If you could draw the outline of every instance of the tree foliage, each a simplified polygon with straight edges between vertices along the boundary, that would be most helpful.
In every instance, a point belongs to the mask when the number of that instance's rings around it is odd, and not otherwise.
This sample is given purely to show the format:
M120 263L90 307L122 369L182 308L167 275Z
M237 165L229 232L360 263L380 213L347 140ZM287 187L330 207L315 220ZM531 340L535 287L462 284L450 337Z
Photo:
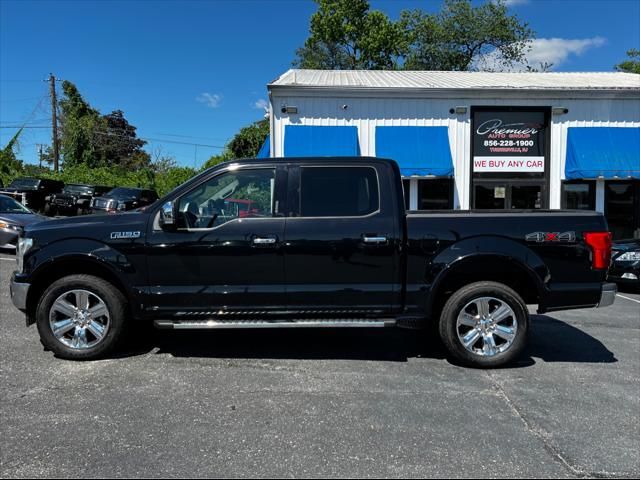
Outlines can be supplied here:
M147 143L136 136L136 128L129 123L121 110L116 110L106 115L101 115L98 110L92 108L82 96L75 85L67 80L62 83L63 96L59 102L61 125L61 145L64 162L69 165L83 164L92 167L107 165L115 165L127 168L138 168L150 166L150 156L142 148Z
M265 119L253 123L250 125L241 129L228 144L228 149L234 158L242 158L255 157L269 134L270 127L269 120Z
M255 157L268 136L270 131L270 124L268 119L264 119L253 123L241 129L226 146L222 153L211 157L204 165L203 168L208 168L223 162L235 159Z
M297 50L294 65L301 68L324 69L395 69L428 70L472 70L485 68L480 60L489 55L493 57L492 70L510 67L523 61L528 45L534 34L527 24L514 15L510 15L504 1L490 1L475 7L470 0L446 0L441 11L434 14L424 12L420 10L402 11L398 21L393 21L380 11L371 11L368 0L316 0L319 9L311 16L310 34L303 47Z
M628 59L615 66L616 70L622 72L640 74L640 50L636 49L631 49L626 52Z
M22 127L9 141L5 147L0 150L0 179L5 186L15 177L21 174L23 170L23 164L17 157L15 151L18 146L18 140L23 130Z
M490 54L506 68L522 61L527 51L527 42L533 38L533 31L515 15L510 15L504 2L488 2L474 7L469 0L446 0L442 10L436 14L426 14L418 10L402 13L401 22L406 26L410 39L410 50L405 63L405 69L465 71L478 68L478 61Z
M293 63L301 68L320 69L388 69L397 68L399 58L406 47L406 37L399 24L393 22L381 11L370 11L368 0L316 0L319 6L318 11L313 14L310 21L310 35L303 47L297 50L297 60Z

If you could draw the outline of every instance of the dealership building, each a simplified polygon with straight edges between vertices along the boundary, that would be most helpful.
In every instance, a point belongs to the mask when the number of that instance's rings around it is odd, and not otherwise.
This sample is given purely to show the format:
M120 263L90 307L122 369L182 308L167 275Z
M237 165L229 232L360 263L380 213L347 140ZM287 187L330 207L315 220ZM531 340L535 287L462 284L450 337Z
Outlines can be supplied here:
M624 73L522 73L399 71L340 71L290 70L269 84L271 134L259 155L282 157L317 156L375 156L397 160L402 174L407 207L413 209L552 209L565 208L598 210L605 213L615 238L640 237L640 75Z

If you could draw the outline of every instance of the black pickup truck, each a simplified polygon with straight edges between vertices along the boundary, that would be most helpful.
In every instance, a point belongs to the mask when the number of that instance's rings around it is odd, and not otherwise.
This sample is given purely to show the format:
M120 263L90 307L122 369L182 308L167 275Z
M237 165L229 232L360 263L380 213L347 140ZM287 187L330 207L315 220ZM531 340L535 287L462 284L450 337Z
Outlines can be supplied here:
M61 181L28 177L14 179L7 187L3 189L2 193L11 196L22 203L30 209L36 212L43 211L45 204L45 199L52 194L60 193L65 184Z
M400 171L394 161L369 158L254 159L222 164L199 174L146 210L107 216L60 219L28 227L18 243L18 269L10 280L13 303L26 314L27 324L36 323L44 345L63 359L93 359L107 354L122 337L127 325L133 321L151 321L160 329L194 329L305 327L424 327L433 322L452 357L469 366L496 367L513 360L525 346L529 324L528 304L536 304L539 312L611 305L615 299L616 286L605 282L611 254L611 240L602 214L570 211L446 212L405 211Z

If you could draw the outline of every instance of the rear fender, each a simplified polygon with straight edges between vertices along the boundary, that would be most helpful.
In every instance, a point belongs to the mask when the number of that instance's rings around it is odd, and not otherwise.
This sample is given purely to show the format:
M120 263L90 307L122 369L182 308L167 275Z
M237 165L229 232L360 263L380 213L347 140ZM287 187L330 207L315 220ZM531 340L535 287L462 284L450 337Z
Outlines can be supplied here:
M550 272L543 260L534 252L525 246L508 238L493 236L481 236L466 239L451 245L436 255L427 266L426 275L426 283L431 286L429 295L426 302L426 310L428 317L433 313L433 309L437 306L441 288L452 275L460 273L468 277L473 281L480 280L483 272L476 271L478 263L495 265L498 272L500 264L522 271L526 276L526 281L534 284L539 298L543 298L545 286L550 281ZM490 271L486 272L487 279L495 278L495 272Z

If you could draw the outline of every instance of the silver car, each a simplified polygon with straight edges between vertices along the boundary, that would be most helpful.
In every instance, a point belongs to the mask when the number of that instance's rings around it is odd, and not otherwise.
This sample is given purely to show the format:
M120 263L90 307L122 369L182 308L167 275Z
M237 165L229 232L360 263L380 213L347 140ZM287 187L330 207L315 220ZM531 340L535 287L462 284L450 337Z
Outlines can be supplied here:
M0 195L0 248L15 248L20 234L25 226L45 220L48 218L36 214L12 198L5 195Z

